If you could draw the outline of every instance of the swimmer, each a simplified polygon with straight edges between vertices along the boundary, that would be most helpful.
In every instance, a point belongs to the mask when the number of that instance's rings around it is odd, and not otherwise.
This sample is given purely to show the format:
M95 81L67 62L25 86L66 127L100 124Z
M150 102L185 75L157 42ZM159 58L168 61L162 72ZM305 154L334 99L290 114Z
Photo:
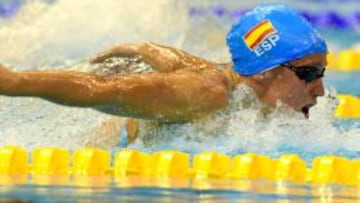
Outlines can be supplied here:
M325 70L327 49L325 42L310 23L292 9L282 4L270 4L257 7L243 15L237 23L233 25L227 36L227 44L231 53L232 63L218 63L205 60L178 49L153 43L131 44L124 44L115 46L97 55L89 60L93 64L100 64L117 57L128 58L137 58L150 65L152 70L139 73L103 75L91 73L68 71L12 71L4 66L0 66L0 94L10 96L33 96L42 98L62 105L93 108L114 115L125 117L152 120L162 123L174 123L193 122L226 108L232 98L232 92L241 84L245 84L250 87L260 100L269 106L276 107L278 100L309 118L309 109L315 105L317 97L324 95L324 89L322 79Z

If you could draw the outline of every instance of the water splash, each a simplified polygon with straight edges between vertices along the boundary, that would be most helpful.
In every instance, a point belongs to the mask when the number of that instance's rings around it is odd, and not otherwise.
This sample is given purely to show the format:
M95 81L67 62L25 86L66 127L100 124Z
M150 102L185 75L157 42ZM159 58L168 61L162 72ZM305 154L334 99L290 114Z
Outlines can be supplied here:
M131 1L125 0L114 1L110 0L106 0L99 2L95 0L83 1L60 0L53 4L49 4L43 1L37 0L30 1L22 7L18 14L5 26L0 29L0 50L7 50L1 52L0 61L16 66L18 69L41 68L45 66L60 66L72 63L80 58L86 58L90 56L104 48L117 43L148 41L153 41L173 44L171 45L181 46L183 38L183 34L187 27L186 1L177 1L157 0L147 3L140 0Z
M128 42L152 41L181 47L187 25L186 1L155 0L147 3L141 0L135 0L131 1L123 0L114 1L110 0L99 1L95 0L82 1L62 0L49 4L42 0L26 1L26 3L11 20L0 26L0 63L8 65L14 69L20 70L39 69L64 69L82 71L90 71L94 68L85 62L87 58L107 47L114 44ZM59 146L71 149L76 149L84 146L84 143L91 143L105 148L113 146L119 140L113 136L119 136L122 119L104 114L91 109L72 108L56 105L49 102L34 98L13 98L0 96L0 133L1 145L18 145L31 148L38 146ZM112 143L107 142L114 138Z
M359 140L358 142L360 129L351 129L345 132L340 132L340 130L333 125L333 113L337 104L336 93L334 90L329 90L324 97L319 98L317 106L312 109L310 119L305 119L301 113L296 112L281 104L270 115L264 115L262 111L262 104L251 94L251 90L245 86L240 86L234 93L233 102L225 112L218 113L216 116L202 122L192 123L184 125L173 125L160 128L151 135L150 144L145 142L150 139L141 139L129 146L133 148L145 150L150 152L167 149L175 149L188 152L194 154L204 151L216 151L231 155L250 151L269 155L275 157L285 153L297 153L305 159L309 161L316 156L324 154L334 154L345 155L351 157L357 157L360 149ZM148 136L149 132L144 135Z

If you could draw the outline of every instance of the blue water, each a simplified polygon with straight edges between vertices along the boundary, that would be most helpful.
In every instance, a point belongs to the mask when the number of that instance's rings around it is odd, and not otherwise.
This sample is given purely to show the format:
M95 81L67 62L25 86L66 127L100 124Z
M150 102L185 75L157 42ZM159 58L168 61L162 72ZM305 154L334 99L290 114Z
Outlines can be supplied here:
M331 87L335 87L338 92L338 93L345 94L349 94L354 95L360 97L360 86L359 82L360 78L360 71L347 72L333 71L328 71L325 78L324 79L325 85L327 88Z
M0 202L27 202L40 202L44 203L49 202L145 202L234 202L241 202L276 201L287 200L303 202L318 201L325 199L325 198L336 202L341 201L352 201L357 200L359 196L355 187L332 186L305 186L288 184L284 183L280 185L262 181L243 181L237 180L233 181L223 180L215 180L215 185L222 185L226 187L211 186L214 180L206 181L207 187L199 189L192 187L197 181L189 182L188 187L178 187L170 185L166 187L155 186L137 187L129 188L118 186L115 180L107 185L97 186L99 185L85 186L53 186L29 185L17 186L12 188L8 186L0 186Z

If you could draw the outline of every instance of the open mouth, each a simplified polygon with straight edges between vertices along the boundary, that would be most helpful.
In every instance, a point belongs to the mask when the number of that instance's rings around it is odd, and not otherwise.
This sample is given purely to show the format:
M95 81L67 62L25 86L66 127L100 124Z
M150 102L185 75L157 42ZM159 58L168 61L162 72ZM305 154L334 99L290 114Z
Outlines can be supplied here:
M302 108L301 111L304 115L306 119L307 118L308 120L309 116L309 111L312 106L315 106L312 104L308 105L307 105Z

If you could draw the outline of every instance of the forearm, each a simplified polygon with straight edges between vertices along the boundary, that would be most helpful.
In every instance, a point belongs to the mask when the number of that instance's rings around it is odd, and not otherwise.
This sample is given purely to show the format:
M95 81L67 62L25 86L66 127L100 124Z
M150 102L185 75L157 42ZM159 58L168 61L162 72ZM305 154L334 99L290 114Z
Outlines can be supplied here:
M2 94L10 96L33 96L42 98L56 103L73 106L93 106L104 102L105 95L101 95L96 92L102 84L101 85L102 78L95 75L85 73L77 72L43 71L31 72L33 71L26 71L22 72L13 72L12 76L12 83L6 88L1 90Z

